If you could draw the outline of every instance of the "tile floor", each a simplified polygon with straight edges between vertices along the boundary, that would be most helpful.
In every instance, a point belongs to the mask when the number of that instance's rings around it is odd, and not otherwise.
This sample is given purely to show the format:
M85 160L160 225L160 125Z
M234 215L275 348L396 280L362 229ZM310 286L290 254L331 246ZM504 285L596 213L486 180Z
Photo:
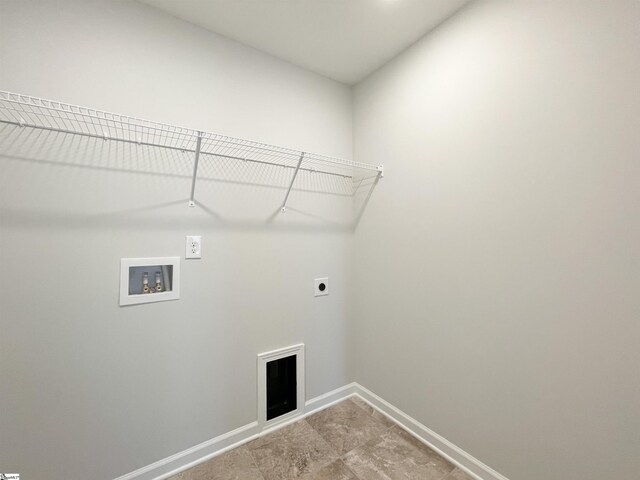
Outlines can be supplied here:
M291 480L295 479L314 480L473 480L467 474L458 469L357 397L353 397L221 455L171 478L170 480Z

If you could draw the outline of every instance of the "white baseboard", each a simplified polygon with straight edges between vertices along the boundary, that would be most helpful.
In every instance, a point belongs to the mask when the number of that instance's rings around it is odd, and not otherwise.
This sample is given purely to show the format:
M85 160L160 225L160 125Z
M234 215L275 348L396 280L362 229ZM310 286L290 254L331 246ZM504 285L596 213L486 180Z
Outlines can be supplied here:
M258 422L256 421L221 435L163 459L119 477L114 480L162 480L194 466L251 440L258 437L259 431Z
M303 413L273 427L262 430L256 421L175 454L117 478L114 480L164 480L176 474L259 437L272 432L352 396L357 395L445 458L478 480L509 480L466 452L357 383L352 383L306 401Z
M356 393L358 387L357 383L354 382L314 398L306 402L305 407L306 407L305 416L309 415L323 409L328 407L353 395Z
M461 469L478 480L508 480L508 479L468 453L389 403L361 385L356 383L355 394L388 417L419 440Z
M347 398L354 394L358 384L352 383L339 388L309 400L305 402L305 408L303 413L273 427L262 430L257 421L255 421L163 459L119 477L114 480L164 480L183 471L254 439L272 432Z

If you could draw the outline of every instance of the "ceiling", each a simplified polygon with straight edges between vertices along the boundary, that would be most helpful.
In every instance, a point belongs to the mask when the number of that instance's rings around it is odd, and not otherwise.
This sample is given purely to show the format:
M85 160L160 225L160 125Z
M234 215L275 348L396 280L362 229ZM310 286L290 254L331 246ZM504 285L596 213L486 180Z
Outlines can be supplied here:
M347 84L355 84L384 64L471 0L140 0L179 18L325 76Z

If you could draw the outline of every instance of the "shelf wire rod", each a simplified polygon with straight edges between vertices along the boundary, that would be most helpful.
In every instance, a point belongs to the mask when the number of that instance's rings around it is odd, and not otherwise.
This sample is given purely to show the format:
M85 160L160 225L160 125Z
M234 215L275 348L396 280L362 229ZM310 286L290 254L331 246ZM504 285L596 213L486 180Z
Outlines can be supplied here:
M354 197L360 188L365 178L364 175L358 184L353 191L352 197L353 195Z
M53 127L34 125L27 122L21 123L16 121L0 120L0 123L31 128L48 131L99 139L104 139L103 135L98 133L80 132L75 130L71 130ZM148 142L140 142L136 140L130 140L122 138L114 138L111 140L147 146L186 152L195 153L195 150L191 149L185 149L183 148Z
M71 129L76 127L73 123L71 128L61 126L57 119L70 118L61 116L60 111L36 105L28 105L32 108L28 111L23 104L18 104L21 108L2 105L0 110L8 113L17 119L15 113L19 113L21 117L25 117L25 125L34 128L57 128L65 133L82 134L95 133L97 138L102 138L105 125L109 126L108 120L102 117L90 115L88 113L68 111L75 116L74 121L78 124L78 128L85 130ZM147 136L151 136L154 138L163 138L161 134L164 131L164 137L171 140L175 140L182 135L191 138L198 136L196 131L180 132L168 131L167 126L157 125L140 125L122 120L111 119L110 122L123 132L128 131L124 128L138 127L143 128L143 132L147 130ZM47 120L47 125L39 125L43 120ZM164 145L148 142L147 143L159 146L166 146ZM10 121L3 118L1 121ZM64 113L68 113L65 109Z
M280 157L285 156L297 156L299 152L281 147L278 147L267 144L259 144L255 142L248 141L241 139L214 134L210 134L213 138L214 142L224 144L224 148L251 149L259 150L271 155Z
M286 194L282 205L281 210L282 213L286 212L286 204L289 196L297 175L300 169L305 154L306 153L302 152L298 161L296 168L292 177Z
M0 119L0 123L22 127L27 127L36 129L86 137L100 139L104 140L104 132L95 121L91 119L91 131L87 132L78 131L77 129L68 129L60 126L58 122L52 119L55 126L48 126L33 124L29 114L25 111L27 115L22 115L15 121ZM178 151L186 153L195 153L196 149L186 148L186 145L179 146L169 145L165 142L156 143L145 141L143 132L137 132L134 130L133 138L125 138L110 136L111 140L127 143L135 144L141 146L154 147ZM202 151L202 143L200 155L213 156L264 165L289 169L295 169L297 166L261 160L249 157L243 157L218 153ZM354 176L347 174L317 169L313 167L309 168L300 166L298 170L311 173L318 173L346 179L350 179ZM171 135L172 144L181 136ZM78 113L71 111L73 118L72 122L76 120ZM152 137L157 138L157 133L154 128L150 128L153 130ZM190 133L184 135L184 140L192 136ZM24 120L23 116L27 116L28 120Z
M196 182L198 166L201 146L202 138L202 132L198 132L198 135L196 144L194 164L192 183L190 196L190 200L188 205L191 207L195 207L195 202L194 197Z
M1 119L0 123L21 127L26 127L35 129L98 139L104 139L103 134L99 133L97 128L92 129L97 133L87 132L83 132L63 128L35 125L26 121L14 121ZM141 137L133 139L117 138L111 138L112 140L142 146L153 147L189 153L195 153L195 149L186 148L182 146L174 146L143 141ZM254 163L264 165L292 169L297 168L292 165L284 165L280 163L273 162L217 153L201 151L201 155L211 156ZM309 168L299 167L300 171L317 173L344 178L352 178L352 175Z
M96 138L108 138L112 140L132 140L140 144L144 142L164 148L181 144L185 150L185 143L192 145L191 140L197 138L197 131L189 129L97 110L8 92L0 91L0 111L4 111L15 118L19 123L34 127L38 124L70 134L93 133ZM206 145L212 145L217 152L240 154L248 161L253 157L264 161L270 157L279 161L294 165L301 151L210 133L203 133L203 142L201 148L205 153L208 149ZM376 170L376 166L315 154L306 153L305 164L324 165L346 170L353 169Z
M238 139L231 137L226 137L215 134L209 134L207 135L217 137L214 141L219 142L224 144L224 148L251 149L263 151L267 155L277 157L290 157L297 156L300 152L293 150L266 144L258 144L254 142ZM315 154L306 154L307 160L312 160L316 162L332 165L343 168L346 167L357 168L365 170L376 170L377 167L365 164L360 164L356 162L342 160Z
M260 160L229 155L201 151L201 155L210 156L247 162L289 169L296 169L296 166ZM312 173L319 173L348 179L352 178L352 175L326 171L303 167L299 167L299 171L304 171Z

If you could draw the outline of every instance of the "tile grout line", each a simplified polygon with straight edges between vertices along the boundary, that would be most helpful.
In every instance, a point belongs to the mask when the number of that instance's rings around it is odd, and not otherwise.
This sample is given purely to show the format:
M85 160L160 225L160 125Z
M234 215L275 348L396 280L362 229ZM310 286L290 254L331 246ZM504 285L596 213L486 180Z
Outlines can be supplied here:
M327 448L327 454L320 457L320 465L314 472L309 472L310 480L316 478L321 471L340 461L346 473L351 475L353 480L364 480L346 461L347 456L358 449L364 448L369 445L374 445L382 440L384 435L391 431L403 432L415 438L412 433L399 424L391 417L373 406L357 394L353 394L331 404L328 408L319 409L308 417L304 416L290 423L292 425L302 422L314 433ZM346 403L347 401L356 406L358 411L364 413L369 421L376 423L384 428L372 438L354 446L343 454L331 445L328 439L308 421L322 411L331 409L335 405ZM261 468L256 459L250 446L255 441L250 441L228 451L244 449L249 453L252 463L258 472L260 480L268 480L267 474ZM466 472L455 465L427 446L428 450L434 453L437 457L442 458L454 468L439 477L435 477L435 480L454 480L456 472L461 472L466 480ZM278 432L286 429L270 432L267 436L276 436L272 440L265 443L266 446L278 441ZM338 420L334 415L330 415L327 420L331 419ZM345 444L337 441L338 445L344 448ZM185 471L193 470L197 465ZM321 427L322 423L315 422ZM385 426L388 420L390 425ZM378 412L382 416L377 416ZM330 434L328 438L332 438Z
M320 438L327 446L332 453L336 455L337 458L323 466L318 471L330 465L336 461L341 459L340 455L339 454L319 432L308 422L307 422L306 418L304 418L300 421L304 421Z
M387 426L385 431L389 430L395 426L397 426L397 424L389 417L383 413L381 412L384 417L384 418L390 421L390 425L388 427ZM369 414L369 412L362 406L357 402L354 401L349 398L352 402L353 403L360 408L360 409ZM372 415L368 415L379 423L382 423ZM373 409L375 413L375 411L377 410Z
M356 479L357 480L364 480L366 479L362 479L353 471L349 465L345 463L341 458L340 460L345 467Z
M366 445L371 444L375 441L380 439L384 433L395 428L406 433L411 434L407 430L395 422L392 418L381 412L387 420L391 420L391 425L388 426L385 431L377 436L379 438L374 438L354 448L341 457L341 460L349 453L357 448L359 448ZM452 464L453 469L445 474L437 480L446 480L451 477L452 478L452 474L457 470L459 470L459 468ZM357 402L351 401L358 407L365 412L369 414L369 411ZM344 465L351 471L358 480L361 479L351 470L347 464L343 461ZM369 416L380 423L382 423L372 415ZM442 457L435 452L434 452L438 457Z
M356 446L348 452L347 451L344 455L340 455L324 438L321 433L316 430L309 422L307 422L312 429L316 432L329 447L333 453L334 453L339 457L334 461L340 461L354 477L358 480L363 480L344 462L343 457L351 451L360 446ZM350 401L363 410L359 405L352 401L350 397L349 397L342 401L337 403L339 404L345 401ZM307 419L302 419L305 421Z
M406 432L406 430L393 422L374 437L355 446L348 451L341 455L317 429L304 417L296 421L292 422L291 426L303 421L328 449L328 455L322 458L321 465L313 472L309 472L311 480L317 477L320 471L338 462L342 463L343 467L350 473L355 480L364 480L349 466L345 460L346 456L357 449L380 442L384 434L395 428ZM338 404L349 401L357 407L359 411L366 413L368 418L372 421L380 425L385 425L383 419L374 417L375 408L373 412L363 406L349 397L337 403ZM249 445L250 443L237 447L230 451L244 449L249 454L252 463L258 472L261 480L267 480L266 474L262 470L258 464ZM452 470L437 478L437 480L453 480L453 473L459 469L454 465ZM268 442L264 445L268 445L278 441L278 437Z
M311 429L326 446L328 450L336 457L321 463L323 464L318 468L316 472L310 473L315 476L319 471L337 461L341 460L340 456L326 440L310 423L306 421L306 418L301 418L294 422L289 425L294 425L303 422ZM260 468L257 464L257 462L251 451L251 449L247 448L251 456L253 462L257 468L263 479L266 480L265 474ZM269 445L274 442L278 440L276 437L275 439L266 443L265 445ZM272 433L280 432L288 427L288 426L282 429Z
M457 471L461 472L465 475L467 475L466 472L465 472L458 467L456 466L453 467L455 468L444 477L440 480L446 480L450 478L453 478L453 473Z
M258 465L251 451L246 445L243 445L238 448L245 448L249 454L250 457L253 463L260 475L263 480L266 480L262 471Z
M375 438L373 438L354 447L350 450L342 455L335 451L333 452L339 455L338 459L353 476L358 480L365 480L358 476L344 460L344 457L354 450L370 443L376 441L380 440L382 434L378 434ZM372 415L369 415L368 411L356 402L353 401L351 397L349 397L338 403L349 401L358 407L362 411L366 413L375 421L381 424L381 422ZM385 432L394 427L396 425L392 423L392 424L385 429ZM318 433L324 440L320 432L319 432L311 425L310 425L312 429ZM328 443L325 439L325 443L329 444ZM330 444L329 447L333 449ZM444 478L439 480L445 480Z
M396 423L393 419L382 412L379 413L381 413L389 420L391 421L391 425L385 430L385 432L397 427L397 429L407 433L411 435L411 433L400 425ZM452 470L446 473L440 478L437 480L447 480L456 470L460 470L461 471L458 467L452 464L453 468ZM355 404L359 407L364 411L368 413L366 409L357 402L352 402ZM372 439L371 441L361 445L361 446L372 442L374 440ZM437 456L443 458L436 452L434 452ZM354 449L351 450L355 450L355 447ZM381 433L380 436L382 435ZM447 462L450 463L452 462ZM346 462L345 465L346 467Z
M368 443L368 441L356 446L347 452L346 451L344 455L341 455L338 451L334 449L318 430L317 430L308 422L307 422L309 425L323 440L338 457L338 459L341 459L347 454L351 451L357 448L366 443ZM363 409L349 398L346 399L336 404L337 405L344 402L349 401L357 406L362 410L366 412L367 411ZM306 417L304 420L306 421ZM328 407L331 408L333 407Z

